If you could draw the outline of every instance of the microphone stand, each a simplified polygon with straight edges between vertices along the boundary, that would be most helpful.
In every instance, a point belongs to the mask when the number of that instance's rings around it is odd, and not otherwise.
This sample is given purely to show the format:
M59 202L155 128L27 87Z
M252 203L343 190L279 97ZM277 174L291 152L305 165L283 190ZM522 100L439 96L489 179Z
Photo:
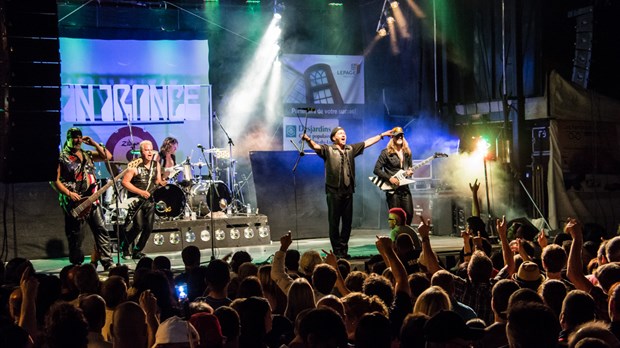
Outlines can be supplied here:
M116 182L113 182L112 186L114 191L116 205L115 209L116 213L116 218L114 222L114 231L116 235L117 243L116 251L117 261L116 265L119 266L121 265L120 258L121 260L120 251L121 253L120 242L120 228L119 224L120 212L120 194ZM105 163L107 168L112 178L110 179L114 181L115 175L112 169L110 161L106 158ZM105 145L104 147L104 153L105 151Z
M228 140L229 150L229 160L228 179L227 177L229 187L232 191L233 196L230 203L234 209L235 208L238 213L239 208L234 206L235 201L239 201L241 204L246 205L242 198L240 201L237 197L240 193L235 191L236 180L235 176L236 176L233 164L233 154L232 149L235 145L232 139L229 134L223 126L216 112L214 110L213 116Z
M206 159L204 147L200 146L199 148L201 151L202 156L206 163L209 172L208 177L207 193L209 201L208 205L210 210L209 214L211 237L211 260L215 260L215 241L214 218L214 198L215 192L211 189L215 189L213 185L212 168L210 165L208 160Z
M296 143L291 139L290 140L293 145L298 151L299 153L293 168L292 167L293 180L294 194L295 224L296 240L299 240L298 221L298 203L297 194L296 175L296 171L301 158L305 155L304 148L305 142L303 139L306 134L307 128L308 114L309 108L304 108L305 114L305 120L302 138L299 148ZM301 121L298 116L298 118L301 124Z

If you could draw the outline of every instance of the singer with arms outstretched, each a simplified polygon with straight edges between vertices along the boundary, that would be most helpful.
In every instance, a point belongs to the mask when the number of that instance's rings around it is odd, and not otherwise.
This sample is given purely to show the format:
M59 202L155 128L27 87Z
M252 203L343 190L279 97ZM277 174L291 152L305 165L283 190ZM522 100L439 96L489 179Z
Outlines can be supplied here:
M58 173L56 181L52 183L54 187L59 193L59 200L65 214L65 233L67 237L69 250L69 260L73 265L81 264L84 260L84 255L81 249L84 238L83 224L88 224L94 237L96 251L100 256L100 260L105 270L113 265L110 253L110 241L108 232L105 226L98 200L94 202L83 219L76 218L70 212L82 199L93 194L97 191L97 180L95 174L94 162L112 159L111 153L100 144L96 143L91 137L83 136L81 129L73 127L67 130L66 141L59 157ZM94 147L95 151L82 149L83 144Z
M157 152L153 150L153 146L150 141L145 140L140 143L140 152L142 160L141 164L135 168L128 168L122 180L122 185L127 189L129 198L136 197L141 198L130 206L128 217L133 216L133 223L130 228L122 233L120 244L124 259L140 259L146 255L142 252L153 229L155 209L155 204L152 197L152 193L159 185L165 186L166 182L161 179L161 167L156 158ZM134 244L130 254L130 244ZM134 241L139 234L139 238L137 242Z
M364 149L376 143L384 137L391 135L391 130L383 132L364 141L348 145L346 143L346 131L341 127L337 127L332 130L330 137L333 142L333 145L317 144L305 133L301 137L325 162L325 186L328 210L329 235L332 248L335 255L341 258L350 258L348 251L348 243L351 231L353 208L353 194L355 190L355 163L354 158L363 153ZM342 228L340 229L340 220L342 220Z

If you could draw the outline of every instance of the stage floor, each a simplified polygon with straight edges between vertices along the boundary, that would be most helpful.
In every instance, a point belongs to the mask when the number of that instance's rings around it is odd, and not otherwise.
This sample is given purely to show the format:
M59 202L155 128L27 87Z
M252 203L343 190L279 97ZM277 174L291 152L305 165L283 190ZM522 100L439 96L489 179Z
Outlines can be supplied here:
M212 250L209 248L201 249L201 260L204 265L213 257L220 258L229 253L241 250L247 251L253 258L254 263L259 264L271 262L271 258L279 248L279 241L272 241L263 245L239 247L223 247ZM363 229L354 229L349 244L349 253L352 257L351 263L355 266L362 265L370 256L378 254L374 244L377 234L386 234L387 231ZM431 236L431 243L434 251L441 256L457 255L462 246L462 238L447 236ZM37 273L57 274L65 266L69 264L68 258L57 258L55 259L41 259L31 260ZM312 239L293 239L293 243L290 248L302 252L313 249L318 251L330 249L329 238L316 238ZM162 255L167 257L171 260L173 272L179 272L184 268L180 251L173 252L149 253L146 255L153 258ZM135 269L138 260L125 260L121 258L120 263L128 266L131 270ZM103 272L102 266L98 265L97 271ZM85 262L89 262L90 258L87 256ZM117 261L116 253L113 260Z

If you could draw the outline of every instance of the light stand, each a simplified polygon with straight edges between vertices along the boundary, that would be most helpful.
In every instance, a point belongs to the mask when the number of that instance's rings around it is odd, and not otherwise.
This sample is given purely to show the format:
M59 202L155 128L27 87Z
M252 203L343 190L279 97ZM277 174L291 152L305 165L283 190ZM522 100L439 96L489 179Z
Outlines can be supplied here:
M299 240L298 221L298 206L296 178L296 171L301 158L305 155L304 148L305 143L303 139L306 134L307 128L308 115L308 111L316 109L313 108L298 108L298 110L305 110L305 120L303 133L302 138L301 145L298 147L296 143L291 139L290 140L292 144L298 151L298 156L294 165L292 169L293 179L294 195L295 217L295 226L296 240ZM300 122L302 121L298 118Z
M233 213L241 211L235 204L235 202L239 202L244 207L245 203L243 196L240 194L240 190L236 192L234 188L237 184L236 179L236 171L233 158L233 154L232 150L235 145L232 139L229 134L224 127L216 112L213 112L213 118L215 119L228 140L227 142L229 147L229 160L227 180L229 189L231 189L232 193L231 202L228 204L233 206ZM240 200L238 196L242 197Z

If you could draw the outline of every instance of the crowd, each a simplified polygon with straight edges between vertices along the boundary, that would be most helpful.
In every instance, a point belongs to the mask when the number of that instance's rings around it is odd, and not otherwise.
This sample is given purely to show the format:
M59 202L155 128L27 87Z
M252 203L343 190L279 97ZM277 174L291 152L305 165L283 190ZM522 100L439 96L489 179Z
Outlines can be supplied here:
M502 249L496 251L471 225L464 234L461 261L453 269L446 269L433 250L429 222L423 219L417 230L419 245L406 233L376 239L377 257L368 262L365 270L352 269L349 261L337 257L333 252L309 250L302 253L291 248L291 234L284 234L271 264L257 266L252 261L252 256L243 250L202 265L200 250L190 245L181 252L185 270L175 276L166 257L142 258L131 275L127 266L112 267L103 282L92 264L68 265L57 276L37 273L28 259L15 258L2 265L0 277L2 306L0 321L0 347L277 347L523 347L620 347L620 237L601 240L594 237L575 219L568 219L563 231L550 242L543 232L533 236L520 226L508 226L504 218L495 225Z

